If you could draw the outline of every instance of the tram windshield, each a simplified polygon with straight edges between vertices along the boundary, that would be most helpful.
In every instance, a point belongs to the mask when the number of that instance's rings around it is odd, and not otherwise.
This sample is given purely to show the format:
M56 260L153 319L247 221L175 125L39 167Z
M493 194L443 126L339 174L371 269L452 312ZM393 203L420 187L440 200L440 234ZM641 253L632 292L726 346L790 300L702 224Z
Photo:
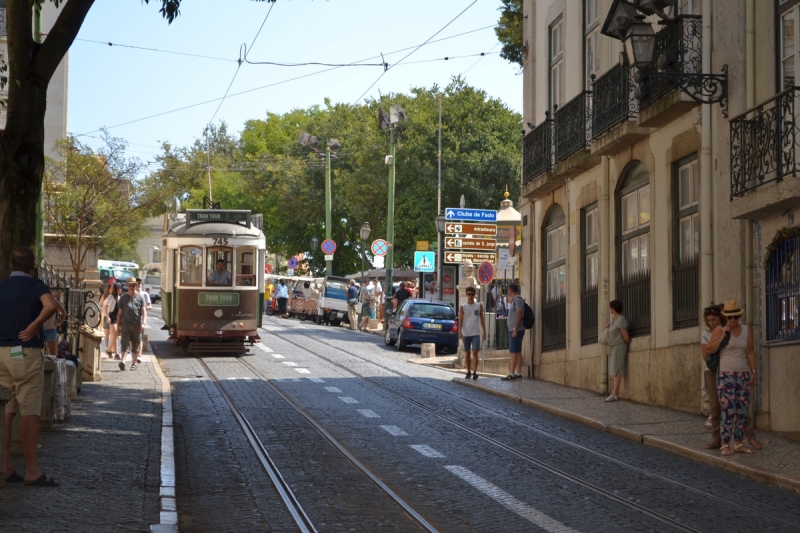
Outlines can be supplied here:
M256 250L254 247L240 247L236 248L237 260L236 285L241 286L256 286L256 262L255 264Z
M180 259L180 281L182 286L202 286L203 262L203 253L202 248L195 246L185 246L181 248Z
M232 286L232 262L233 252L231 247L218 246L207 248L206 257L207 272L206 281L207 286Z

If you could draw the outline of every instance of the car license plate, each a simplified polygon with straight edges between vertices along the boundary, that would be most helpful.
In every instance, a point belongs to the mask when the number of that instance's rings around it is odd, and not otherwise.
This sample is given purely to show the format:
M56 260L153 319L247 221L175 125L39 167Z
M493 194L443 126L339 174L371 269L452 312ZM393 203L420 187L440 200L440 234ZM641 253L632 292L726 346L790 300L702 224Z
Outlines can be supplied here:
M443 329L441 324L433 323L423 323L423 328L426 329L435 329L439 330Z

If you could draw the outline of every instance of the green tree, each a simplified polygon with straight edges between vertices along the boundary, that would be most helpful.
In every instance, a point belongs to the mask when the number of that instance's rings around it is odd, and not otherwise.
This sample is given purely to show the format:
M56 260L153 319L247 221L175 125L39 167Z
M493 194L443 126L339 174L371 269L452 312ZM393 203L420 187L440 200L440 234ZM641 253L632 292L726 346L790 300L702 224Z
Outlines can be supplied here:
M501 0L502 6L500 9L501 16L495 29L498 39L503 45L501 52L501 57L512 63L523 66L523 4L522 0Z
M49 0L57 7L62 6L57 20L42 43L37 43L32 31L33 10L41 7L46 0L6 0L6 16L8 55L7 66L0 77L0 83L8 86L7 119L5 128L0 136L0 279L8 276L10 253L18 246L34 247L36 239L36 212L41 193L45 165L44 128L47 89L53 74L75 39L95 0ZM179 14L180 0L153 0L161 4L160 13L171 24Z
M125 156L126 145L123 140L105 135L105 146L95 151L73 139L58 143L56 149L62 161L57 162L48 158L44 178L44 207L45 226L66 246L75 278L81 279L81 270L89 250L96 249L123 254L115 257L136 257L136 242L147 233L144 227L144 213L156 200L135 179L144 166L136 159L130 159Z

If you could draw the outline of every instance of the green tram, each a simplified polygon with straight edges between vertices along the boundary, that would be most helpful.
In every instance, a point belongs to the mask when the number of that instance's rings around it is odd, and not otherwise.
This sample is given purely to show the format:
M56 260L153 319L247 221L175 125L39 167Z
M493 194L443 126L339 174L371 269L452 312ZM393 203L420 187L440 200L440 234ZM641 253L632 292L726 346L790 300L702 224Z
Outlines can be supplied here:
M257 330L262 324L264 297L264 280L265 238L262 230L262 217L243 210L204 209L200 210L187 210L185 220L176 224L164 234L162 261L162 317L170 333L170 339L188 347L189 352L246 354L247 346L260 341Z

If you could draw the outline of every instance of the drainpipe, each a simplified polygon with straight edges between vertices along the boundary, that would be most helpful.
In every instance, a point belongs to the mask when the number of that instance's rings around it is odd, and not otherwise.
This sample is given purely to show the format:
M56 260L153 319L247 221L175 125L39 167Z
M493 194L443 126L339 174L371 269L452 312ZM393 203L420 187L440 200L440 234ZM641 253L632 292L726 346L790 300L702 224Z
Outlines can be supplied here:
M701 172L700 189L700 299L698 311L702 317L702 309L713 301L714 296L713 279L713 245L712 241L713 197L712 182L713 178L712 167L712 149L711 104L701 104L701 139L700 168ZM711 0L703 0L702 9L702 72L707 73L712 71L712 38L711 21L712 15Z
M754 280L755 274L753 220L745 219L745 260L746 264L745 281L745 318L748 325L755 326L755 317ZM751 109L755 107L755 45L754 34L755 0L746 0L746 108Z
M608 322L610 295L610 278L611 274L610 255L612 228L610 222L610 165L608 156L602 156L602 169L601 196L599 208L600 246L600 265L602 276L598 289L599 299L598 322L598 335ZM606 347L601 346L599 386L601 394L606 394L608 390L608 351Z

